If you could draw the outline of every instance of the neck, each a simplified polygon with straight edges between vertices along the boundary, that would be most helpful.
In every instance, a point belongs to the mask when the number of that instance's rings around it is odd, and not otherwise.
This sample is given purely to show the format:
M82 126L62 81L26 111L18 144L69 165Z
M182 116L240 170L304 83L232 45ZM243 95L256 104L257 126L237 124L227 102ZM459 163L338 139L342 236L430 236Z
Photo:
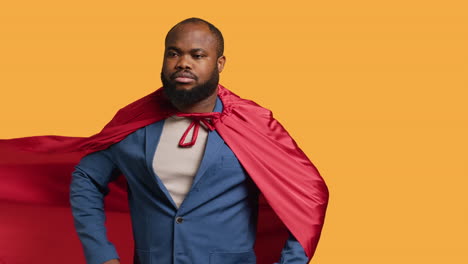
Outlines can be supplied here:
M212 112L214 109L216 102L218 89L217 88L213 94L206 98L201 101L191 105L185 105L173 104L177 109L178 110L183 113L203 113Z

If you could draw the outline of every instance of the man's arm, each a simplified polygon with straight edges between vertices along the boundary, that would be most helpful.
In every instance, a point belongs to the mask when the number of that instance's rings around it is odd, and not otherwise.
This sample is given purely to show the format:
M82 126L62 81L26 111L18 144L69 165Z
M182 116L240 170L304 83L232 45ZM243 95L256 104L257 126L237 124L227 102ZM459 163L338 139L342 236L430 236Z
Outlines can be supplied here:
M308 262L308 258L302 246L292 234L291 233L283 248L280 261L273 264L307 264Z
M104 203L103 199L108 192L108 184L117 174L117 168L111 157L110 150L103 150L85 156L76 167L72 175L72 181L70 187L70 201L76 230L82 243L87 264L101 264L107 261L112 260L109 264L117 262L119 258L115 248L107 239L105 224Z

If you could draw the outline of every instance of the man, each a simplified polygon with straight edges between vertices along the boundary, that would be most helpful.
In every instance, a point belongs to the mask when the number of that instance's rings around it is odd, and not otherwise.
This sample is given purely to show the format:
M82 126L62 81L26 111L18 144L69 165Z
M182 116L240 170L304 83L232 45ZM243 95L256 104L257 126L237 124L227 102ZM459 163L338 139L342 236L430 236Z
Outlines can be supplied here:
M156 95L160 103L154 105L154 109L169 101L169 106L161 107L156 116L167 110L173 114L160 114L166 117L142 127L107 148L85 156L77 166L73 174L70 197L76 229L79 234L88 264L114 264L120 262L114 246L107 240L104 224L103 198L107 192L107 184L121 174L125 175L128 185L128 194L135 244L135 263L201 263L257 263L254 247L256 236L260 191L264 194L285 224L294 227L284 245L279 262L292 264L307 263L310 258L296 238L300 228L284 216L289 209L280 204L285 201L286 206L302 210L287 193L281 201L275 202L274 189L285 189L272 182L276 179L257 175L251 161L236 144L234 138L221 123L229 124L228 112L235 112L238 106L229 102L226 88L219 85L219 73L223 70L226 60L223 54L224 44L221 32L211 24L198 18L191 18L178 23L168 33L165 40L165 50L161 76L164 92ZM315 248L323 221L327 197L326 188L318 173L312 180L308 179L320 192L309 199L313 201L304 205L320 209L320 216L314 216L314 237L300 240L314 240L307 246L309 252ZM307 196L308 187L296 186L291 189L304 188L300 193ZM256 116L264 114L260 112L248 115ZM279 179L288 179L284 174Z

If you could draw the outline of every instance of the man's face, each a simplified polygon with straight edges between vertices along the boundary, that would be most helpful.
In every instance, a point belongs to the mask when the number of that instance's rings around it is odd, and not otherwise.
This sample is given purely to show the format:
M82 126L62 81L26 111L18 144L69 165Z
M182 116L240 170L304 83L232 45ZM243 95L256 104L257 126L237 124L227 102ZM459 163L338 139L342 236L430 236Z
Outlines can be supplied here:
M165 51L161 75L161 78L165 93L172 102L181 105L190 105L198 102L213 94L218 84L219 78L219 74L223 69L225 60L224 55L218 58L217 49L217 40L209 29L207 25L203 24L188 23L177 26L167 37L165 45Z

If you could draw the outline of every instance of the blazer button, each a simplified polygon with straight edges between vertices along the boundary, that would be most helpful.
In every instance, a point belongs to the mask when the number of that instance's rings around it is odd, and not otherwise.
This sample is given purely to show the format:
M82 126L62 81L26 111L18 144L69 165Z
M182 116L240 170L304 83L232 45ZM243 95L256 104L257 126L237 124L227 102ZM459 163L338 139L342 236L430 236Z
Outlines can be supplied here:
M181 217L177 217L176 219L176 223L180 224L183 223L184 219Z

